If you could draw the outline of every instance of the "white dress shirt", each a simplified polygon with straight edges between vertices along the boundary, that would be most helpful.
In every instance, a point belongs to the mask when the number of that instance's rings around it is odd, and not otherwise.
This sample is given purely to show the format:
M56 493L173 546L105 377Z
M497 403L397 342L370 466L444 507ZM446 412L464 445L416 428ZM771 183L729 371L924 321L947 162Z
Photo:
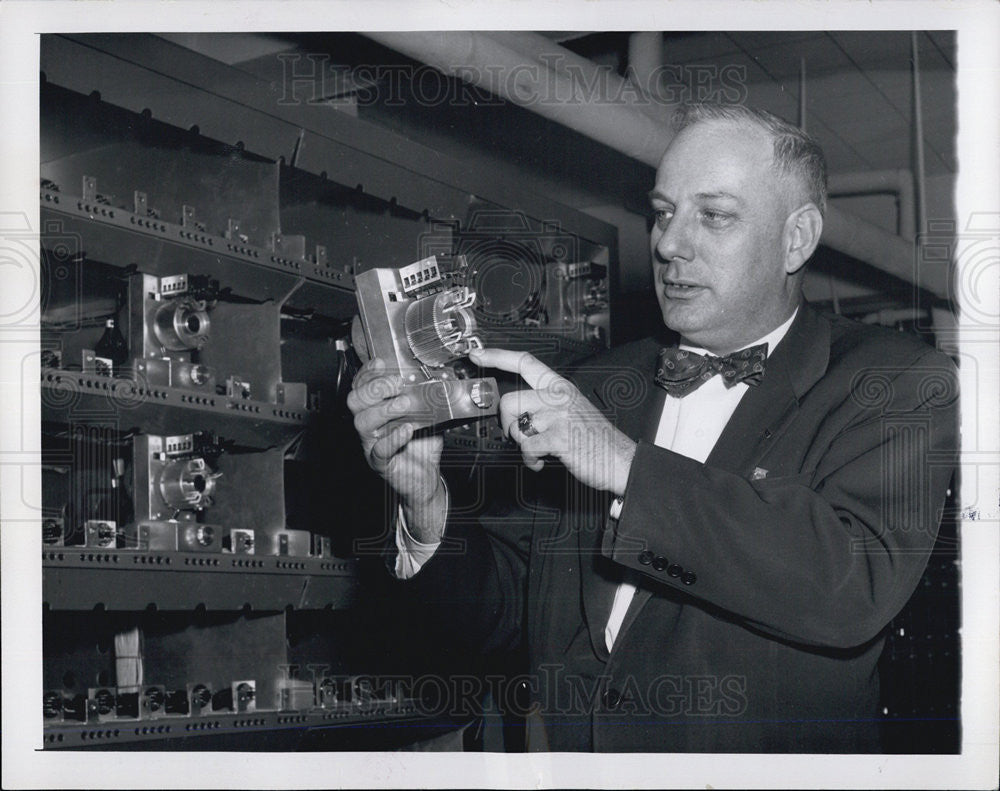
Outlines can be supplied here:
M685 398L667 396L658 426L654 444L701 462L706 460L749 386L741 382L727 389L721 376L714 376ZM418 572L422 565L433 555L440 543L421 544L408 533L400 506L396 535L397 557L394 574L401 579L408 579ZM617 589L605 631L607 650L611 651L635 592L638 573L626 569L624 580ZM796 310L788 320L764 337L741 348L747 348L767 342L769 355L786 334L798 311ZM681 343L679 348L702 354L708 354L704 349Z

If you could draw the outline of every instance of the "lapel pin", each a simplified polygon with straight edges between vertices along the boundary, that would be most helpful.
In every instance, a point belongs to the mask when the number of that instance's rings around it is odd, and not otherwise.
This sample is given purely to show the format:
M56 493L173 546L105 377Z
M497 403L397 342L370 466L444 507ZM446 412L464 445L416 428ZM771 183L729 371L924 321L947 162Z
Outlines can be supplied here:
M766 478L769 470L759 467L755 467L750 480L760 480Z

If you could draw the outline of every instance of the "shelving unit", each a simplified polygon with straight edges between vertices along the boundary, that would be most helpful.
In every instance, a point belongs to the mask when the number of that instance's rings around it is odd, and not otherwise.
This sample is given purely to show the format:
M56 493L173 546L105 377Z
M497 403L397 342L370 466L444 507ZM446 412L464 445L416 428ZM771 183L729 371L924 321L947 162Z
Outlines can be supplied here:
M392 749L466 724L384 679L450 671L404 637L411 626L388 594L380 555L388 508L380 482L366 467L344 402L352 373L349 324L356 311L354 276L373 266L403 266L428 254L463 252L461 233L472 211L508 212L520 236L514 242L478 229L471 242L505 243L533 258L531 276L558 265L536 242L554 232L605 312L613 283L616 230L481 167L472 167L355 117L302 102L278 102L273 82L148 35L43 36L41 102L42 343L44 743L45 749ZM486 340L532 350L551 363L580 358L611 342L605 314L603 334L584 323L582 290L557 293L566 315L548 317L540 293L494 295L503 305L522 298L531 307L483 324ZM451 426L444 435L453 456L445 472L507 458L510 447L497 426L481 424ZM127 341L128 359L116 363L98 353L110 321ZM212 691L211 704L199 710L191 697L198 686ZM158 701L165 696L175 703L168 715Z
M122 749L141 747L148 749L216 749L227 740L237 740L246 746L248 739L257 738L257 749L268 749L277 740L293 745L301 740L303 732L324 729L345 729L359 725L369 727L374 723L395 727L429 725L415 703L406 700L364 708L347 706L340 709L284 713L276 711L255 712L251 715L219 714L190 717L166 717L158 720L138 721L117 720L110 723L48 725L44 739L46 748L73 749L95 748Z
M102 551L84 547L67 547L43 553L42 562L46 582L44 603L52 609L88 611L98 607L110 610L147 609L192 610L209 606L221 610L262 610L345 608L356 602L359 587L357 562L351 559L291 558L175 552Z

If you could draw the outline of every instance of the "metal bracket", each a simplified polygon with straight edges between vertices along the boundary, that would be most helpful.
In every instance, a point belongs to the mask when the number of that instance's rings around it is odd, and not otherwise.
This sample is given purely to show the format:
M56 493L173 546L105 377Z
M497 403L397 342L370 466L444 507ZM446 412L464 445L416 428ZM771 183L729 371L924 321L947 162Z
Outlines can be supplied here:
M84 201L97 201L97 184L96 177L84 175L82 181L82 197Z
M307 408L308 398L308 389L306 383L294 383L280 382L276 384L276 403L296 409L303 409Z
M286 235L278 233L272 234L270 248L275 254L282 257L301 260L305 258L305 236L301 235Z

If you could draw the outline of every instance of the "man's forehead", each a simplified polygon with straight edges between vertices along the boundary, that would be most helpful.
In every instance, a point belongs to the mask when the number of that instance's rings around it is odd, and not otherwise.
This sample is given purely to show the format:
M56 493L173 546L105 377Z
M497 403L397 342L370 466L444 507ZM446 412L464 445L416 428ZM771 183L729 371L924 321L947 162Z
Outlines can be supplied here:
M759 147L766 147L772 145L772 136L758 124L745 120L721 118L710 118L696 121L676 134L670 146L680 141L696 140L701 141L716 141L723 145L727 141L735 139Z
M748 178L773 177L773 142L767 134L753 125L711 120L698 123L681 131L666 149L657 172L656 183L659 188L679 178L684 180L686 189L693 189L700 193L727 192L734 194L739 192L738 186Z

